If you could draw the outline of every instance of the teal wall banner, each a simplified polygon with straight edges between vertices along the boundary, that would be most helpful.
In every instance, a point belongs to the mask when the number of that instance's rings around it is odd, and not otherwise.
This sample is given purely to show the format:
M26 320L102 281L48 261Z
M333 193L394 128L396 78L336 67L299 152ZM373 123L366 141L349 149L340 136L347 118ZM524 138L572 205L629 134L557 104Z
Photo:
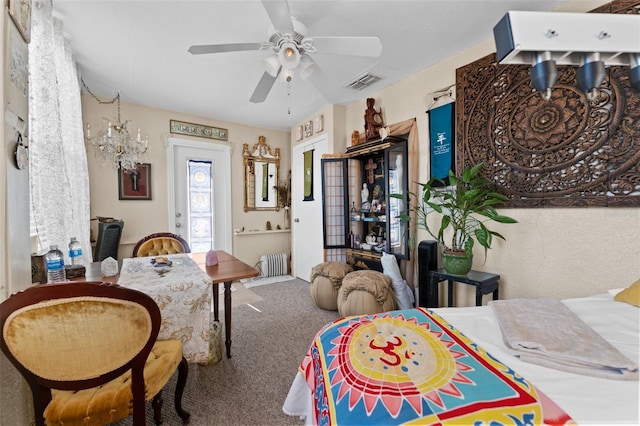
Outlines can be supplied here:
M429 117L430 151L430 177L444 179L447 186L449 169L455 171L455 144L454 121L455 113L454 102L434 108L428 111ZM434 186L441 186L441 184L434 184Z

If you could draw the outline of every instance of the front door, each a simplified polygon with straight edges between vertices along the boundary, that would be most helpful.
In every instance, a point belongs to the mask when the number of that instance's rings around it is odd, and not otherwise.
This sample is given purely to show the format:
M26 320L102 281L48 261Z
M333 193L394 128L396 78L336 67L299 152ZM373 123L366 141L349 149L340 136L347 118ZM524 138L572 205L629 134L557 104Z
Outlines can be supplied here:
M311 269L316 265L324 261L323 242L323 228L321 174L321 159L328 149L328 142L326 134L294 147L292 159L292 222L291 226L292 232L292 269L295 276L306 281L310 280ZM305 173L305 152L313 150L312 182L311 195L305 193L304 177Z
M168 151L168 183L171 190L169 196L169 229L180 235L188 241L193 252L215 249L232 253L232 244L230 146L221 144L197 142L170 137Z

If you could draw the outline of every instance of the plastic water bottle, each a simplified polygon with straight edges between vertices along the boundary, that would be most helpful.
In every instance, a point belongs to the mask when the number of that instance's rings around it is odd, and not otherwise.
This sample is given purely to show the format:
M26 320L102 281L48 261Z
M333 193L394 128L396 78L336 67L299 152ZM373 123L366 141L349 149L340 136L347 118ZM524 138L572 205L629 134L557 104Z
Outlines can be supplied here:
M80 244L75 237L72 237L69 246L69 252L68 252L71 263L71 265L81 265L82 251Z
M66 277L64 263L64 256L61 250L59 250L57 245L51 245L50 250L46 253L45 258L46 265L47 269L47 283L60 282L66 281Z

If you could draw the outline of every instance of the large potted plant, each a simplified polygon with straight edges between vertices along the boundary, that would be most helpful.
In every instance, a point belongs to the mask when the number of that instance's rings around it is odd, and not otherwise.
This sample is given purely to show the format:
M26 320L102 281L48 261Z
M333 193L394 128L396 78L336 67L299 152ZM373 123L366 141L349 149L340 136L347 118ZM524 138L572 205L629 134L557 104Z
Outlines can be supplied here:
M507 201L507 197L496 192L492 184L480 174L483 163L464 169L460 177L449 171L449 187L434 187L436 181L444 185L444 180L435 178L426 183L419 183L421 194L410 194L418 199L413 208L417 214L417 226L425 230L443 246L442 257L444 270L450 274L465 275L471 270L473 255L472 251L476 240L484 249L485 259L494 237L506 240L501 234L488 228L486 223L492 221L508 224L517 222L514 218L498 214L495 206ZM429 225L429 215L436 213L442 216L437 228ZM452 235L447 229L451 227Z

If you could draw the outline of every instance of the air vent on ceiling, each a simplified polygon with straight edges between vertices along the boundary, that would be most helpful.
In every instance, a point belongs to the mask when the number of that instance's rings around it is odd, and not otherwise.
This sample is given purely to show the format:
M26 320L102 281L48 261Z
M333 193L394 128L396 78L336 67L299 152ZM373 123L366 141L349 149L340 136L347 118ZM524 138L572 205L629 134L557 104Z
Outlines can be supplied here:
M381 77L372 74L366 73L355 80L344 87L350 88L356 90L362 90L365 88L370 86L381 79Z

